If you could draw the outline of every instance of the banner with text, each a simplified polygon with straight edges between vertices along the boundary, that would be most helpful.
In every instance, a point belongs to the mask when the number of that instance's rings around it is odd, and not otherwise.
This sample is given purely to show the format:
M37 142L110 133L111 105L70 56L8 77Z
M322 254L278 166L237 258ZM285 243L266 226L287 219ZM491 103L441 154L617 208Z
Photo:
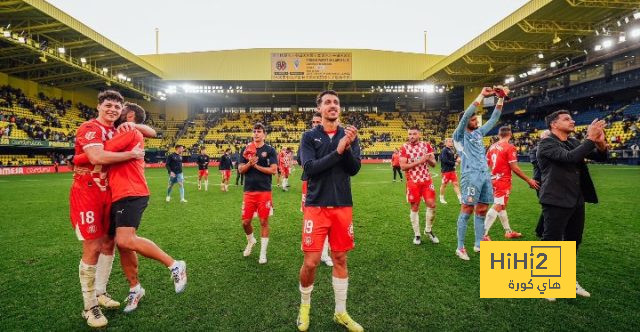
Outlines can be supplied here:
M286 53L271 53L271 76L273 81L295 81L299 80L306 81L330 81L351 80L352 74L352 52L288 52Z

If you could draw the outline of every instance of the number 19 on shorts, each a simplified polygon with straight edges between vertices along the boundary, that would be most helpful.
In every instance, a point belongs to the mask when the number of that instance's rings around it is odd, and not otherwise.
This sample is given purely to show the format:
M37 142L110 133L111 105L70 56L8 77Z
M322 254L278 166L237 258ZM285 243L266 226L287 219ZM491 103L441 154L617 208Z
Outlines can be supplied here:
M304 233L307 234L312 234L313 228L313 220L305 220L304 223Z

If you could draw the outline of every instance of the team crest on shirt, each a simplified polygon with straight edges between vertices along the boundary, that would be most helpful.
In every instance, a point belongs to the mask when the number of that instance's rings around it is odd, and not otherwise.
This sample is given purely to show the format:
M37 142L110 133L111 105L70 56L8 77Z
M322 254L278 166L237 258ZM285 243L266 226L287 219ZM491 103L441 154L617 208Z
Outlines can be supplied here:
M91 140L95 138L95 132L91 131L85 134L85 139L87 140Z
M309 246L313 243L312 238L311 236L305 236L304 240L304 244L305 246Z
M88 233L93 234L97 232L97 227L94 225L90 225L88 228Z
M265 158L267 157L267 152L265 151L264 150L261 154L262 157Z

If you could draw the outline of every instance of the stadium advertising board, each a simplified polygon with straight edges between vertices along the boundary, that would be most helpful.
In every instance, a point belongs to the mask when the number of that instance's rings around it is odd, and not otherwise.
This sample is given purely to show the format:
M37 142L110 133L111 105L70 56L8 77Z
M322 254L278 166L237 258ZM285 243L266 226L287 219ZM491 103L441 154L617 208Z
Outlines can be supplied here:
M7 175L28 175L37 174L56 173L55 166L22 166L18 167L0 167L0 176ZM58 172L61 173L72 172L69 168L65 166L58 166Z
M346 80L351 80L352 74L352 52L288 52L286 53L271 53L271 76L273 81L322 81L329 80L333 81Z
M73 148L74 146L73 142L59 142L39 140L25 139L3 139L0 141L0 145L20 146L41 147L64 147Z

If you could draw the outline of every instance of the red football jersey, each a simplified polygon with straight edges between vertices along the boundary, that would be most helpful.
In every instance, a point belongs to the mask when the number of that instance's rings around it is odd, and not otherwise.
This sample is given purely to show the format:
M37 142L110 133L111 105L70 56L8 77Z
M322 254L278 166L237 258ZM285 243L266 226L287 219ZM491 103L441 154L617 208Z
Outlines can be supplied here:
M84 149L91 146L104 146L105 141L112 138L115 132L115 128L106 126L94 119L82 123L76 132L75 145L75 154L78 155L84 153ZM74 181L78 183L88 183L93 182L102 190L106 190L108 184L107 179L106 167L101 165L95 165L88 162L74 165Z
M391 163L393 167L398 167L400 166L399 159L399 154L395 152L392 154Z
M491 146L488 151L487 154L488 165L490 166L493 180L511 180L511 172L510 163L517 162L517 151L514 145L507 142L501 142L499 141Z
M426 142L420 141L415 144L405 143L402 147L400 153L400 158L407 158L409 164L422 158L423 156L434 153L434 151L430 144ZM419 183L431 181L431 179L427 162L407 170L406 173L407 181L411 181L414 183Z
M114 202L125 197L144 196L149 196L149 191L144 173L145 167L145 163L143 159L131 159L120 163L114 164L109 166L108 176L112 194L112 201ZM133 130L127 132L119 133L110 140L105 143L105 150L117 152L126 151L130 151L139 144L139 148L144 148L144 139L142 134L137 130Z
M281 168L288 168L290 167L290 163L289 154L283 151L284 152L280 152L278 156L278 163L279 163L278 167Z

